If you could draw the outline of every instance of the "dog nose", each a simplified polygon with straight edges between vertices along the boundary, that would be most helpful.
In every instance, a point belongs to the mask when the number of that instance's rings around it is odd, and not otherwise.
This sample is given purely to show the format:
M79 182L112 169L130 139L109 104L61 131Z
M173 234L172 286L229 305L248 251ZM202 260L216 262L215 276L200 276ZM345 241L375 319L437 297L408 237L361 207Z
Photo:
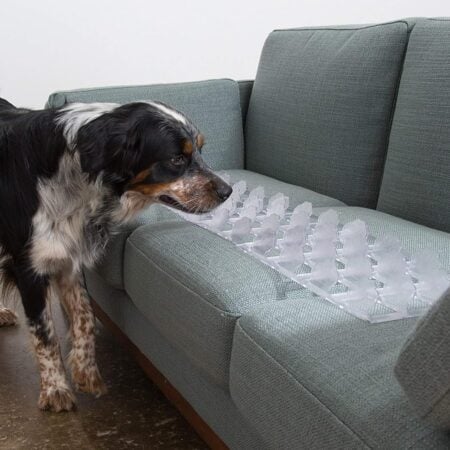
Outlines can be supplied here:
M216 186L216 192L220 200L224 201L227 199L228 199L232 192L232 189L228 184L224 183L220 183L220 184Z

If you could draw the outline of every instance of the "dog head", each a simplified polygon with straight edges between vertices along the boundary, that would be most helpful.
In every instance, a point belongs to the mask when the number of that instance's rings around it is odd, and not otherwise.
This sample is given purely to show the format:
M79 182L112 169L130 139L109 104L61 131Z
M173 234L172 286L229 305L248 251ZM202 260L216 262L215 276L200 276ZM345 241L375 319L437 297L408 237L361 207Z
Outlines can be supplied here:
M101 175L105 181L113 185L119 194L128 193L144 197L147 202L159 202L190 213L204 213L216 207L227 199L232 191L231 187L213 172L204 161L201 154L204 143L204 137L186 116L165 104L157 102L139 102L119 106L110 104L84 105L85 108L102 109L95 118L83 124L73 136L73 147L79 151L82 169L94 179ZM66 140L70 135L69 121L66 116L65 128Z

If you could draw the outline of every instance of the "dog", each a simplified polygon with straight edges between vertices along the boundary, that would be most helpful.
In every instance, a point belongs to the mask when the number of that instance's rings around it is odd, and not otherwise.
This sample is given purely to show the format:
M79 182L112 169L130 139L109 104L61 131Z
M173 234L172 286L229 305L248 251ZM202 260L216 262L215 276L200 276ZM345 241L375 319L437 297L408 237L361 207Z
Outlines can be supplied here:
M130 219L145 207L157 202L190 213L205 213L218 206L230 196L232 189L206 165L202 158L203 136L187 116L166 104L157 101L137 102L122 105L113 103L72 103L57 109L33 110L18 108L0 98L0 282L2 299L14 293L20 294L40 372L39 408L58 412L73 410L75 398L67 379L50 311L50 300L54 294L58 296L69 318L72 347L68 358L73 383L77 390L100 396L107 391L95 360L94 316L80 276L83 267L93 267L102 255L107 242L116 227ZM13 325L18 317L0 301L0 326Z

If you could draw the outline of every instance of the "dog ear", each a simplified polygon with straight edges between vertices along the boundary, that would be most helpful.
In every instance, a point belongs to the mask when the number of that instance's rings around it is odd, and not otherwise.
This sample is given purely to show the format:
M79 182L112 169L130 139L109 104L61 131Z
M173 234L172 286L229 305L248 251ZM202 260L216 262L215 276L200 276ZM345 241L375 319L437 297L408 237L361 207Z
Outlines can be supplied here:
M100 118L85 125L78 130L75 142L75 147L80 156L80 162L83 172L87 173L91 180L95 179L101 171L104 165L105 151L106 137L108 132L106 123L103 123L101 127L98 122L103 122Z
M118 162L120 168L124 169L133 173L138 169L142 157L143 135L143 125L136 122L130 126L116 137L116 140L113 145L115 153L115 156Z
M79 130L76 141L76 147L80 155L81 165L83 171L89 174L89 179L94 180L100 173L112 180L117 181L124 181L134 173L135 169L139 162L141 154L141 136L137 124L131 124L126 121L109 116L106 119L101 117L85 125Z

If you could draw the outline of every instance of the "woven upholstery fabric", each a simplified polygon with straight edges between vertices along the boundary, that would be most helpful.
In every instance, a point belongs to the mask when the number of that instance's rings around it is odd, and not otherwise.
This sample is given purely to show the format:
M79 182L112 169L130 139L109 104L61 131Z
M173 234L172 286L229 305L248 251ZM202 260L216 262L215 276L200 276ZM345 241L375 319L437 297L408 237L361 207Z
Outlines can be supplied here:
M202 369L211 381L225 388L228 386L228 373L233 331L236 319L244 312L259 304L277 300L283 281L281 275L237 249L233 244L192 224L171 222L139 227L126 242L124 265L124 285L126 291L137 307L159 332L175 346L184 352L198 368Z
M283 30L271 33L265 43L251 95L246 127L246 168L294 184L334 197L350 205L376 207L384 162L392 110L408 34L408 23L400 21L376 26Z
M418 22L411 33L400 85L379 201L378 209L422 224L449 232L450 228L450 49L450 20L423 20Z
M230 374L230 393L240 411L263 437L269 448L343 449L362 448L396 449L401 448L449 448L450 437L421 420L415 412L394 376L394 366L403 344L414 328L417 319L404 320L373 325L349 315L335 306L301 289L286 292L285 300L259 306L241 316L235 329ZM422 248L430 248L437 252L445 268L450 271L450 235L379 212L362 208L332 208L337 210L342 224L358 218L365 220L372 235L395 234L412 254Z
M228 393L213 383L209 382L202 372L180 351L159 333L156 329L136 307L124 291L116 290L107 284L95 273L91 271L86 271L85 278L89 294L109 317L181 394L210 427L217 433L230 449L265 450L264 445L257 434L248 424L234 405Z
M137 216L134 220L118 229L111 239L107 246L105 254L101 261L97 265L97 273L112 286L118 289L123 289L123 257L126 240L133 231L140 226L146 224L153 224L163 222L182 221L179 215L168 208L160 205L153 205ZM342 202L329 197L324 196L300 187L281 182L256 173L244 170L227 170L226 173L230 175L231 183L243 180L247 181L249 189L259 186L264 186L266 195L270 196L278 192L282 192L290 196L290 202L292 207L305 201L311 201L316 207L325 206L343 206Z
M196 82L169 84L85 89L59 92L50 95L47 105L51 107L60 107L67 103L78 102L108 102L125 103L138 101L153 100L162 101L184 112L196 125L205 136L205 143L203 155L206 162L216 169L243 168L244 156L243 131L239 89L237 82L232 80L224 79Z
M321 298L299 297L282 302L266 305L240 318L235 330L230 373L230 391L235 404L244 416L262 436L269 448L278 449L304 448L311 449L351 449L374 448L379 449L422 448L449 449L450 437L428 425L416 416L393 374L393 368L401 345L414 324L414 320L371 325L349 315Z
M419 323L402 350L395 368L396 376L412 404L420 415L431 423L446 429L450 430L450 289L442 298Z

